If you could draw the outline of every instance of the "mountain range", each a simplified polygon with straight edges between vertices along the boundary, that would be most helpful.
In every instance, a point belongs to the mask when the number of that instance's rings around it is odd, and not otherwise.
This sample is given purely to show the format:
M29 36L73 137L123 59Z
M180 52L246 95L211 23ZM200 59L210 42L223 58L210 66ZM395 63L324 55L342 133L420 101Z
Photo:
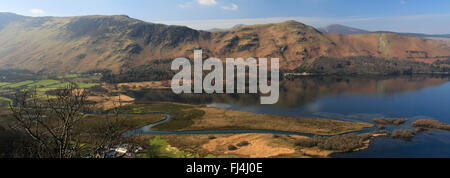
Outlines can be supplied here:
M336 24L332 24L327 26L318 28L318 30L324 33L331 33L348 35L355 34L365 34L370 33L370 31L354 28L342 25Z
M324 33L315 28L296 21L288 21L280 23L256 25L241 25L231 29L212 32L197 30L182 26L173 26L151 23L131 18L125 15L109 16L45 17L30 17L9 13L0 13L0 68L13 69L24 69L36 72L84 72L106 69L116 73L163 59L174 59L180 57L192 58L194 49L203 49L204 57L217 57L223 59L227 57L276 57L280 59L282 69L291 70L295 69L302 65L312 63L320 57L342 58L363 56L431 63L441 59L447 59L450 55L450 47L439 43L421 38L394 33L374 33L344 34Z
M318 30L324 33L345 34L345 35L354 34L358 34L379 33L394 33L406 36L410 36L422 38L432 41L444 44L448 46L450 46L450 34L434 34L414 33L402 33L387 31L373 31L375 32L360 29L346 26L337 24L333 24L327 26L318 28Z
M445 38L450 38L450 34L434 34L414 33L403 33L387 31L371 31L355 28L337 24L333 24L331 25L326 26L322 27L319 27L318 30L324 33L328 33L343 34L347 35L352 34L358 34L377 33L396 33L401 35L418 37L427 38L425 37Z

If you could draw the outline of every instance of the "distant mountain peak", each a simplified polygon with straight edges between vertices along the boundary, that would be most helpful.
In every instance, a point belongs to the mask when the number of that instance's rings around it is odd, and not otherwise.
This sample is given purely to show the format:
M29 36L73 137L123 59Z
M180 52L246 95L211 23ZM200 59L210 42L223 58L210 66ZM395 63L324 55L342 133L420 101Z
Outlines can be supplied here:
M354 34L363 34L370 33L370 31L359 29L342 25L338 24L332 24L327 26L319 28L318 29L318 30L324 33L328 33L343 34L347 35Z
M245 26L245 24L238 24L236 25L235 25L231 28L234 29L235 29Z

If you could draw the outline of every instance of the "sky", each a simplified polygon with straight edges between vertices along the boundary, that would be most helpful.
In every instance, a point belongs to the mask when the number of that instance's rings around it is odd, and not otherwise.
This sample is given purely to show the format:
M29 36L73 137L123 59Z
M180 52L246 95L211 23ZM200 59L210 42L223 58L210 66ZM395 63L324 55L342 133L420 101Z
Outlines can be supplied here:
M75 0L0 0L0 12L10 12L30 16L70 16L93 15L127 15L134 18L150 22L161 23L172 25L184 25L196 29L206 30L214 28L229 28L237 24L254 24L275 23L290 20L294 20L317 27L333 24L340 24L372 31L384 30L388 31L439 34L450 34L450 0L444 0Z

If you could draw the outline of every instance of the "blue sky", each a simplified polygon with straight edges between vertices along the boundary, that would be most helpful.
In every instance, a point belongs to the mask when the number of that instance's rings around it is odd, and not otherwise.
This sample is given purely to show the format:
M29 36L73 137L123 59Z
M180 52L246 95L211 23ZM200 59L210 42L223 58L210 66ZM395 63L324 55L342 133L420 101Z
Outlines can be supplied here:
M0 12L12 12L24 15L35 16L73 16L99 14L106 15L125 14L141 20L168 24L185 25L197 29L228 28L237 24L255 24L279 22L293 19L316 27L336 23L371 30L386 30L402 32L442 33L450 33L450 0L444 0L75 0L0 0Z

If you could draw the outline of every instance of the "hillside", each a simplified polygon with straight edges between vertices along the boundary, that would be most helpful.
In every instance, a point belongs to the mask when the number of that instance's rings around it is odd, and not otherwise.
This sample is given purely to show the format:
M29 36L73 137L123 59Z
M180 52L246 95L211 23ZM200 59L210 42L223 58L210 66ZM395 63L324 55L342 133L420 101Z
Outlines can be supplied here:
M444 44L450 47L450 38L446 38L430 37L426 37L425 39L436 42Z
M25 16L21 16L16 14L10 13L6 13L0 12L0 30L10 23L16 21L26 18Z
M123 16L92 16L70 17L27 17L4 13L0 13L0 68L28 69L37 72L84 72L107 69L116 73L165 59L169 60L179 57L188 57L193 58L193 49L203 49L205 57L212 56L221 58L230 57L280 57L282 69L294 69L303 64L312 62L323 56L339 58L354 56L372 56L382 58L398 58L402 60L421 61L431 63L439 59L443 59L450 55L450 47L419 38L390 33L386 34L379 33L351 35L324 34L312 27L295 21L288 21L284 23L244 26L232 29L213 32L200 31L180 26L172 26L150 23Z

